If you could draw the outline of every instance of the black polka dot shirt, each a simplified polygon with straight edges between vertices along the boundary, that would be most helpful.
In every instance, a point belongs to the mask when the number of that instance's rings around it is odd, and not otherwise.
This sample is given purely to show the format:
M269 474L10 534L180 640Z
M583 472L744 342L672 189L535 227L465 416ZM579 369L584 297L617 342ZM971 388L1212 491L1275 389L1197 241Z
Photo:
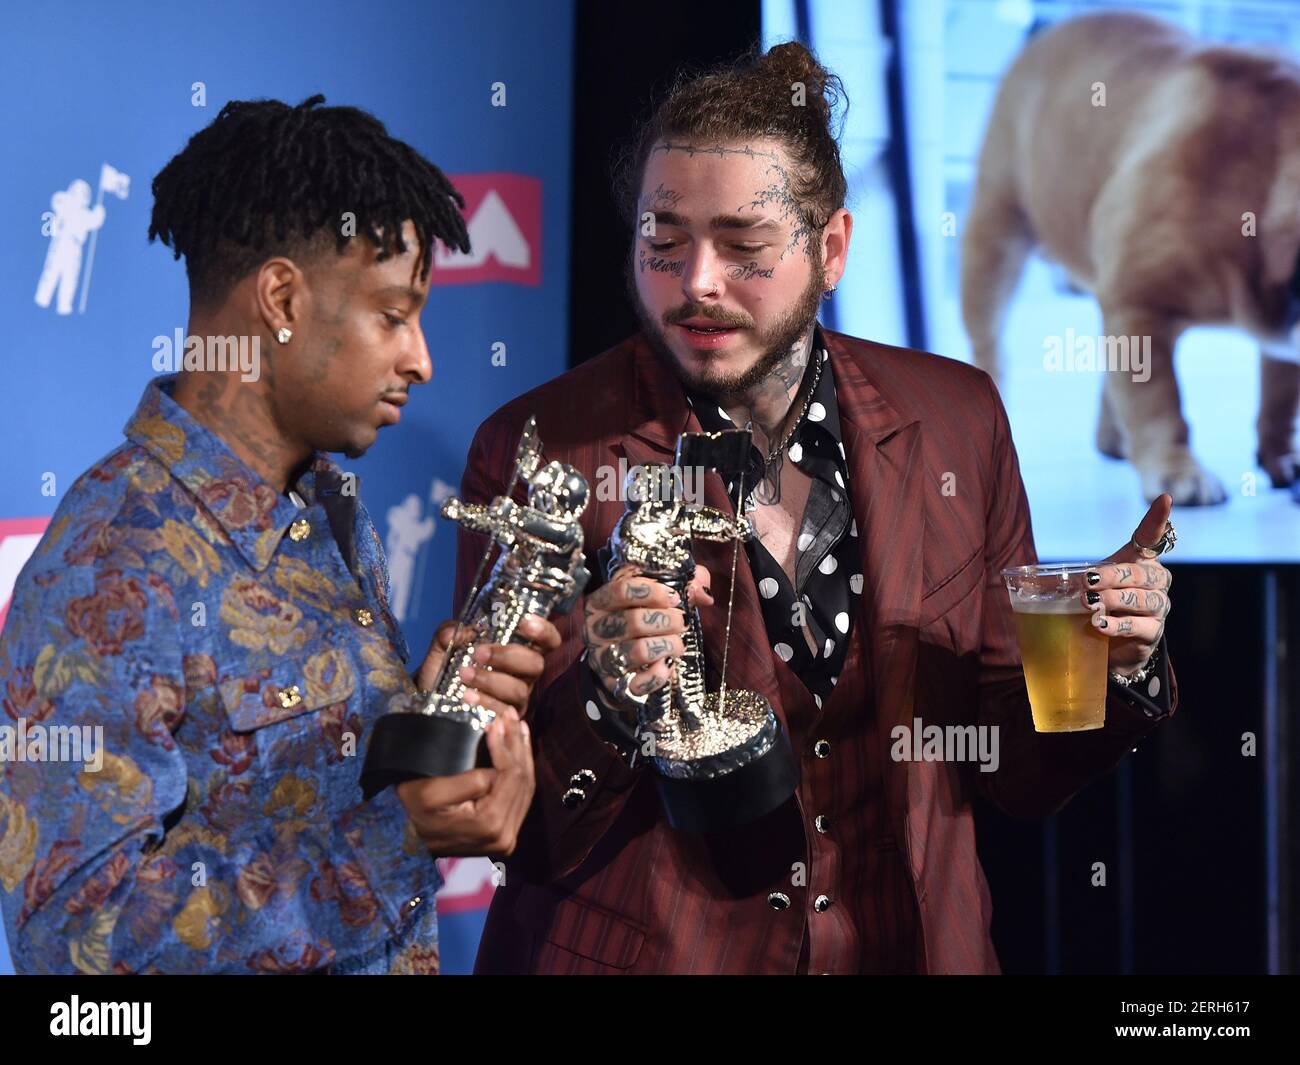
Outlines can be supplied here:
M758 538L746 542L746 550L760 596L767 634L775 654L788 664L809 690L819 708L827 701L844 665L852 625L864 591L857 524L848 498L848 472L829 357L819 328L814 331L812 356L821 360L821 373L807 412L786 446L785 458L813 478L797 538L794 584ZM704 430L715 431L738 428L713 398L687 389L687 398ZM747 513L752 503L752 488L760 482L765 457L754 446L744 478ZM802 628L811 630L816 650L810 647ZM736 485L733 478L727 485L730 498L735 499ZM795 407L802 407L805 391L796 395ZM813 364L810 360L804 381L810 380Z

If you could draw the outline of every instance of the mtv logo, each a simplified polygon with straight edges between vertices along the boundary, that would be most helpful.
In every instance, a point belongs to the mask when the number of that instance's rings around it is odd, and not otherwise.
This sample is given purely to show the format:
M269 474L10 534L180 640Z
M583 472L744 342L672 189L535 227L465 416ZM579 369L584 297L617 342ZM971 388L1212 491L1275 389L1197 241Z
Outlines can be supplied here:
M502 281L531 286L541 285L541 180L524 175L500 172L483 174L451 176L451 181L466 199L465 217L472 250L468 255L437 245L429 280L430 285L470 284L488 281Z
M501 875L490 860L484 857L470 858L438 858L437 863L444 878L444 884L437 896L438 913L445 914L487 909Z
M50 521L48 517L0 519L0 631L3 627L18 575L34 551Z

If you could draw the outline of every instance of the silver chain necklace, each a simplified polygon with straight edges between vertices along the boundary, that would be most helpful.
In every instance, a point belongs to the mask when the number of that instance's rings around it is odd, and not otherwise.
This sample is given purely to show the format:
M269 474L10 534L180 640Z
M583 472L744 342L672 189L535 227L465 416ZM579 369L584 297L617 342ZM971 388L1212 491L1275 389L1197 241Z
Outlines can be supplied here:
M815 359L814 376L799 414L792 426L781 441L768 455L764 463L764 476L771 465L784 451L802 423L807 414L820 379L821 367L823 360L814 347L812 355ZM761 478L759 483L753 486L747 494L744 508L747 513L756 509L758 505L754 496L762 482Z
M806 416L816 390L820 377L822 361L819 354L814 351L815 361L813 380L804 401L801 411L790 429L779 444L768 454L764 464L764 471L772 464L786 448Z

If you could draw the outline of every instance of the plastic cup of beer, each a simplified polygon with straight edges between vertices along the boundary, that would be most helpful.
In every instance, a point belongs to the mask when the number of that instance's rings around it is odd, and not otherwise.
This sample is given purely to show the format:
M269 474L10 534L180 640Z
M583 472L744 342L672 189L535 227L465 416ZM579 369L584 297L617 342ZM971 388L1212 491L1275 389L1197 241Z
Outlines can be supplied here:
M1035 731L1052 733L1090 730L1104 728L1109 640L1091 624L1093 613L1082 600L1088 587L1084 574L1098 565L1094 563L1019 566L1001 570L1013 608Z

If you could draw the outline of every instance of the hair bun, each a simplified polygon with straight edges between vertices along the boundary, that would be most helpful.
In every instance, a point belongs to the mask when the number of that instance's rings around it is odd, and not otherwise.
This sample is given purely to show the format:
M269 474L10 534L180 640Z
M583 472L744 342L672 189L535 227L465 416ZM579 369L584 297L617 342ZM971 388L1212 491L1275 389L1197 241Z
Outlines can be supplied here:
M802 83L811 106L817 111L829 113L838 99L829 72L803 44L791 41L776 45L759 58L755 68L763 74L779 81L786 91L794 83Z
M662 141L697 142L704 145L741 144L770 138L780 143L793 163L789 189L810 229L820 229L844 203L847 189L837 138L847 113L847 98L840 78L824 67L807 47L795 41L776 45L764 54L754 47L739 58L701 72L682 70L617 161L616 188L627 218L636 220L644 168L653 146Z

